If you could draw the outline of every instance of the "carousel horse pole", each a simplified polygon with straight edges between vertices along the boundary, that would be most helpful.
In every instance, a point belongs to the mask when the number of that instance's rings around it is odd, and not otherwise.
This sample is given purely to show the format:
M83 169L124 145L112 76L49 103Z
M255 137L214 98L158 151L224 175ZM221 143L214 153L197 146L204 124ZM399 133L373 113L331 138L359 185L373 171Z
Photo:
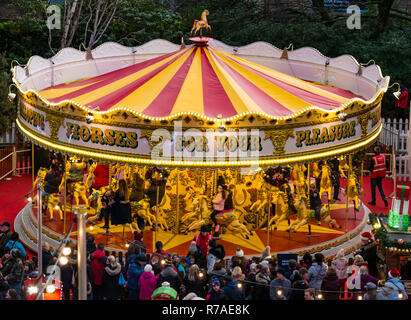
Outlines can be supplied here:
M268 206L267 223L267 244L265 245L269 246L269 233L270 227L269 222L271 218L271 211L272 199L272 195L270 191L268 197L269 197Z
M345 227L345 233L347 233L348 215L348 208L349 204L348 197L348 193L346 196L346 206ZM349 158L349 170L348 175L349 177L352 173L352 156L350 153ZM347 186L348 186L348 180L347 182ZM345 188L347 189L347 187Z
M158 224L158 212L159 196L159 183L157 183L156 190L157 188L156 193L156 216L155 233L155 243L157 243Z
M180 213L179 206L180 208L179 193L179 181L180 175L179 170L180 169L176 168L177 179L176 190L176 206L177 206L176 210L177 224L176 233L179 233L180 227Z
M310 208L310 164L308 163L307 167L308 173L307 171L308 187L308 194L307 196L308 208ZM311 224L309 220L308 225L308 234L311 235ZM290 233L291 235L291 232Z
M64 221L66 221L67 215L66 210L67 212L67 194L66 190L67 186L67 170L65 170L64 173ZM63 234L66 235L66 222L64 222L63 225ZM65 154L65 159L64 164L66 168L67 158L67 154Z

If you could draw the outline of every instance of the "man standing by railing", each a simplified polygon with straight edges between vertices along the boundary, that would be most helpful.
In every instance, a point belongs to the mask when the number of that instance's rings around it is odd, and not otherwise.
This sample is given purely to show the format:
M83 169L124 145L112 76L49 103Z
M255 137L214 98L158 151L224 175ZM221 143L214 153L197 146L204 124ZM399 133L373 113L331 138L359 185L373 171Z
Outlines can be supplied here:
M376 145L375 150L376 155L372 159L370 164L371 180L371 185L372 201L367 203L371 205L376 205L376 187L378 187L380 193L386 207L388 207L388 202L386 199L382 185L382 180L386 177L387 165L386 159L384 155L380 153L380 147Z

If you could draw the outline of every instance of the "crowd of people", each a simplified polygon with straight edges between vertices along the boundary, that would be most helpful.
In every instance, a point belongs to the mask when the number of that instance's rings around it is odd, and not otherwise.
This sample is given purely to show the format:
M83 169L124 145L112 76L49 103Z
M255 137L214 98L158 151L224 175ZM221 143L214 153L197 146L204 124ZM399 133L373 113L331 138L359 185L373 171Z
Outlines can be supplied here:
M93 235L87 234L87 294L89 300L247 300L342 300L353 299L376 300L399 300L408 298L400 273L395 267L388 272L387 279L380 279L376 265L377 261L371 236L368 232L362 233L363 245L351 258L341 249L333 260L326 260L320 252L312 255L307 252L299 261L291 259L286 267L279 266L275 255L270 255L270 247L266 247L260 255L247 258L241 248L237 248L235 256L226 257L224 246L218 243L219 239L212 236L208 227L204 226L199 234L194 237L185 256L165 251L162 242L158 241L153 252L146 248L142 233L134 232L134 240L129 246L128 251L123 259L107 254L103 243L95 244ZM38 277L37 257L27 258L23 247L18 240L18 234L11 232L9 222L2 222L0 237L1 264L0 269L0 299L17 300L27 298L26 279ZM67 244L72 248L67 264L61 265L57 259L58 253L51 250L49 245L44 243L42 255L42 272L47 277L55 264L60 270L62 300L78 300L77 253L74 243Z

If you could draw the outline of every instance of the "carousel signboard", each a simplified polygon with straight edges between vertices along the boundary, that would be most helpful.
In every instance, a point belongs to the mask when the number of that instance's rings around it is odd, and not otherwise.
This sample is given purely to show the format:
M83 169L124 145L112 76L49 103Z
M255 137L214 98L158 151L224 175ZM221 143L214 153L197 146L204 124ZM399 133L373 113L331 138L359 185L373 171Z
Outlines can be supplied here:
M19 122L25 129L30 131L33 135L49 142L51 146L64 146L76 153L76 148L87 151L91 157L107 154L119 157L127 157L126 162L133 162L133 159L146 159L154 161L172 161L176 163L196 165L211 165L215 162L226 162L228 166L234 165L239 166L248 161L267 161L279 159L286 159L293 163L293 157L324 153L344 147L350 147L366 140L376 132L381 125L380 110L380 104L376 104L371 108L362 113L358 113L354 116L347 115L344 119L333 117L338 121L322 122L311 125L305 125L290 127L283 125L278 127L274 126L236 128L190 128L180 120L172 121L173 126L152 128L151 130L135 126L129 123L114 125L93 121L81 121L69 116L61 117L47 112L42 108L37 108L22 99L19 104Z

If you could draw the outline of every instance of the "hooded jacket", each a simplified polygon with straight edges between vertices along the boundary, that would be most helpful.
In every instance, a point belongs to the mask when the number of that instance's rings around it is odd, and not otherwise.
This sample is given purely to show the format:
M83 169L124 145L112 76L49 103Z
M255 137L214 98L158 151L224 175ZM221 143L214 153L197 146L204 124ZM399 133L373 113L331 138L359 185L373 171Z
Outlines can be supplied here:
M408 296L405 290L405 288L400 278L395 278L390 278L386 281L385 285L389 284L393 284L392 285L394 288L390 294L385 298L388 300L400 300L398 296L399 292L402 292L404 299L408 299Z
M103 292L103 296L108 300L118 300L120 296L121 292L121 290L119 284L119 278L121 270L121 265L117 262L115 266L109 264L104 268L103 273L102 280Z
M8 275L7 281L9 285L16 285L22 282L24 270L23 262L22 261L20 258L15 258L9 274Z
M106 265L107 259L103 251L97 250L92 254L91 261L92 259L91 266L93 271L94 277L94 284L97 285L102 285L102 283L103 271Z
M243 290L238 288L237 286L237 282L235 281L231 281L224 286L222 290L222 298L226 299L227 300L245 300L244 293L243 295Z
M142 300L151 300L151 297L154 291L157 287L157 280L153 273L151 272L143 272L139 279L138 283L140 290L139 295L139 299Z
M253 298L255 298L255 300L270 300L270 289L269 285L271 281L270 277L260 272L258 272L255 277L256 283L254 287L254 291Z
M306 278L309 282L309 284L311 288L315 288L320 291L322 282L328 268L323 262L320 266L315 262L314 262L308 271L307 278Z
M348 262L346 258L344 257L339 257L341 258L336 258L336 259L332 261L332 265L335 269L336 270L338 279L346 279L348 275L347 274L347 270Z
M169 282L171 287L178 292L179 292L180 285L181 283L179 275L174 269L172 266L168 266L161 272L159 278L158 277L157 287L160 287L163 282Z
M321 286L321 290L325 290L324 295L325 300L339 300L339 295L338 291L339 291L341 287L341 283L336 275L327 275L329 276L325 276L322 282ZM336 291L336 293L332 292L325 292L328 291Z
M141 266L139 262L138 263L135 259L131 261L130 262L127 274L127 287L128 289L138 291L139 287L138 284L140 276L143 274L144 270L144 266Z

